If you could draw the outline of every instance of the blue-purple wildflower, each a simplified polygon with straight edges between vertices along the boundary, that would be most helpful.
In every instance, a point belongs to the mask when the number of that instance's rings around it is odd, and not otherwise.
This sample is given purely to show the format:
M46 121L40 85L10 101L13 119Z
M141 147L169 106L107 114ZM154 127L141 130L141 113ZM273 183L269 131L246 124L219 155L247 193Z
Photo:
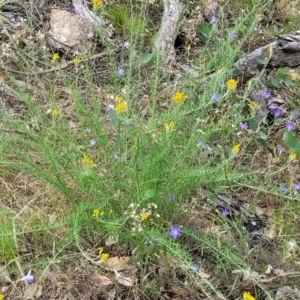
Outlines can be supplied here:
M279 145L277 148L277 149L280 155L281 154L284 152L286 152L285 148L283 146Z
M90 146L93 147L96 145L96 140L95 139L91 139L90 141L89 139Z
M125 75L125 70L123 68L119 67L118 66L117 72L118 76L120 76L121 77Z
M212 15L212 17L210 19L210 24L216 24L218 22L218 18L214 15Z
M267 91L266 90L263 94L263 96L266 100L267 99L271 98L272 94L271 96L271 92Z
M280 108L275 108L275 110L274 108L272 112L275 117L276 117L280 116L283 112L284 111Z
M175 240L176 239L180 236L181 236L181 229L182 228L178 227L171 225L171 228L168 234L171 237Z
M205 145L200 139L197 143L197 147L204 147Z
M228 214L230 213L228 208L224 208L221 210L221 214L224 216L230 215Z
M32 270L30 269L27 274L26 276L25 274L24 278L23 276L21 280L25 281L30 284L33 284L35 280L33 275L31 274L32 272Z
M294 190L299 191L300 191L300 183L295 183L294 186Z
M189 66L187 65L185 65L181 68L185 71L183 72L187 72L189 70Z
M221 97L221 95L216 93L213 93L211 97L212 101L217 102Z
M196 272L197 271L199 267L198 268L197 264L194 263L191 265L191 269Z
M280 191L285 192L288 190L287 186L282 184L281 186L280 184Z
M228 37L231 39L235 39L237 35L235 31L232 31L228 33Z
M239 125L240 129L246 130L250 127L249 126L248 122L240 122Z
M295 127L295 125L290 121L289 120L286 124L286 128L289 130L293 130Z

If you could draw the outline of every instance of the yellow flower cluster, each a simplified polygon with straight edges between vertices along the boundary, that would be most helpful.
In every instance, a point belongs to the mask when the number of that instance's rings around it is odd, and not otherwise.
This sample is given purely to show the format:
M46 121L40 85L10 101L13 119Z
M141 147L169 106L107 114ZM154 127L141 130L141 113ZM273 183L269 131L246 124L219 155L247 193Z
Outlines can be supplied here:
M72 61L74 64L79 63L80 60L78 56L76 55L72 60Z
M116 106L115 110L117 114L124 112L128 110L127 102L125 100L122 96L118 95L117 94L116 99L118 103Z
M99 250L99 254L101 257L100 262L102 262L106 261L109 257L109 253L103 253L104 248L103 247L99 247L98 250Z
M53 65L56 61L57 60L59 59L59 54L58 53L54 53L51 60L51 62Z
M258 102L254 101L250 101L250 103L248 105L251 110L256 110L260 108L260 104L259 106Z
M106 213L103 211L98 210L100 209L94 209L93 211L93 215L91 216L96 217L100 216L98 215L102 216Z
M241 148L241 145L239 144L237 144L233 146L232 151L235 153L239 152Z
M148 219L149 215L149 213L143 212L143 214L142 212L140 216L142 221L144 221Z
M51 111L51 116L54 117L58 117L58 116L62 117L63 115L60 111L60 110L56 108Z
M103 5L103 1L101 0L92 0L93 4L93 8L96 9L102 6Z
M229 79L226 83L227 89L230 91L235 90L237 87L237 81L234 79Z
M173 97L174 102L177 104L182 105L188 97L185 93L181 92L176 92L174 96Z
M296 160L297 156L295 153L290 153L290 155L289 156L292 161L295 160Z
M171 122L164 122L163 124L165 128L167 134L168 133L174 131L176 131L175 124L175 122L173 121L169 121Z
M243 294L243 300L255 300L257 299L253 296L252 296L250 292L246 292L246 290Z
M89 158L86 154L83 154L83 159L82 157L81 161L84 166L88 168L95 167L98 165L96 164L95 164L93 160Z

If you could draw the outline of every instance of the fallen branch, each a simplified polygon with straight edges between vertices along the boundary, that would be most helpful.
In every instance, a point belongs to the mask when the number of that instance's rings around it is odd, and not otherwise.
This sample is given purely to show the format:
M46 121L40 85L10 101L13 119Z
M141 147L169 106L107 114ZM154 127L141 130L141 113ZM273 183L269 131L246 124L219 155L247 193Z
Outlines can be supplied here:
M273 53L271 57L266 66L267 68L276 67L295 67L300 66L300 30L292 34L280 35L277 40L262 47L257 49L245 57L241 59L234 64L234 68L240 70L242 74L241 82L245 82L256 75L259 68L258 58L261 56L268 56L270 47L273 47Z

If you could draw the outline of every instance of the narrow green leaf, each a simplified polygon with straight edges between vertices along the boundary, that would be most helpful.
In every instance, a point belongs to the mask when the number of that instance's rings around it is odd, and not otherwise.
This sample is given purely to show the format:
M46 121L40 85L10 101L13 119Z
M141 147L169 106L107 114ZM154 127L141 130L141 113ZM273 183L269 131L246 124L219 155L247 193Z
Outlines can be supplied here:
M118 117L114 109L110 109L108 113L113 124L117 127L119 123Z

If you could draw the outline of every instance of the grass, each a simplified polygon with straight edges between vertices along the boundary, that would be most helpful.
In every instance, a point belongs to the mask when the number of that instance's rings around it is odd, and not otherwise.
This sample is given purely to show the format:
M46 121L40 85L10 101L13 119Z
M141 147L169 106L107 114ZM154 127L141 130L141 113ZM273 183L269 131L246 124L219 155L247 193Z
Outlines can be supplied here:
M118 52L99 42L100 37L95 33L93 41L96 53L104 50L108 53L104 60L85 61L86 55L79 55L79 62L65 69L38 75L26 76L5 71L5 82L15 90L18 100L11 108L8 100L1 108L1 129L0 168L1 176L0 273L7 274L18 289L2 289L5 299L16 299L29 287L19 280L32 268L36 281L35 287L44 286L44 299L50 299L58 287L56 280L72 281L70 294L89 299L80 288L88 283L92 294L107 298L107 290L101 284L93 287L88 274L101 274L114 281L118 287L115 291L120 299L160 299L164 293L170 297L181 294L186 299L229 299L242 298L243 292L248 291L257 299L274 298L277 290L272 283L276 282L277 286L296 285L299 269L295 263L299 260L298 240L299 236L299 192L293 185L299 181L298 158L290 159L288 145L283 144L284 125L297 105L298 83L291 89L285 89L291 95L284 112L273 124L262 125L254 131L250 123L256 111L249 109L249 96L256 84L236 88L220 87L233 77L232 65L243 54L243 50L258 23L255 12L263 13L269 6L258 1L239 3L245 10L232 20L225 18L212 26L214 33L213 37L203 40L200 53L197 44L179 55L181 65L189 66L187 72L178 67L173 74L165 71L162 63L158 58L152 65L141 62L140 55L150 52L151 44L147 36L147 5L137 6L133 3L126 3L126 10L112 5L106 12L117 26L120 43L130 42L129 49L122 46ZM1 56L1 68L10 68L28 72L35 69L37 64L43 69L60 66L63 60L71 60L66 54L60 53L60 58L51 63L53 52L43 38L34 37L34 27L24 25L24 30L37 46L26 40L16 41L8 34L4 36L16 59ZM246 229L250 214L256 214L265 224L265 232L253 233ZM108 267L102 255L108 253L112 259L129 257L130 259L121 270ZM232 201L232 205L214 206L214 199L219 195L227 195ZM181 228L181 236L174 240L169 234L171 224ZM251 128L241 129L238 124L248 120ZM286 151L280 155L277 150L278 145L284 145ZM229 4L223 7L224 16L232 8ZM279 269L287 274L281 278L275 276ZM270 264L275 271L268 273L263 271ZM288 277L289 270L295 270L296 278ZM288 187L286 192L279 190L282 183ZM228 208L229 215L221 214L222 208ZM20 87L17 80L25 82L27 88ZM118 68L122 68L126 74L118 75ZM240 213L236 207L242 207L247 213ZM140 17L132 20L130 16L137 13ZM237 35L232 38L227 34L234 31ZM295 130L297 134L299 123L295 120ZM97 13L106 13L100 8Z

